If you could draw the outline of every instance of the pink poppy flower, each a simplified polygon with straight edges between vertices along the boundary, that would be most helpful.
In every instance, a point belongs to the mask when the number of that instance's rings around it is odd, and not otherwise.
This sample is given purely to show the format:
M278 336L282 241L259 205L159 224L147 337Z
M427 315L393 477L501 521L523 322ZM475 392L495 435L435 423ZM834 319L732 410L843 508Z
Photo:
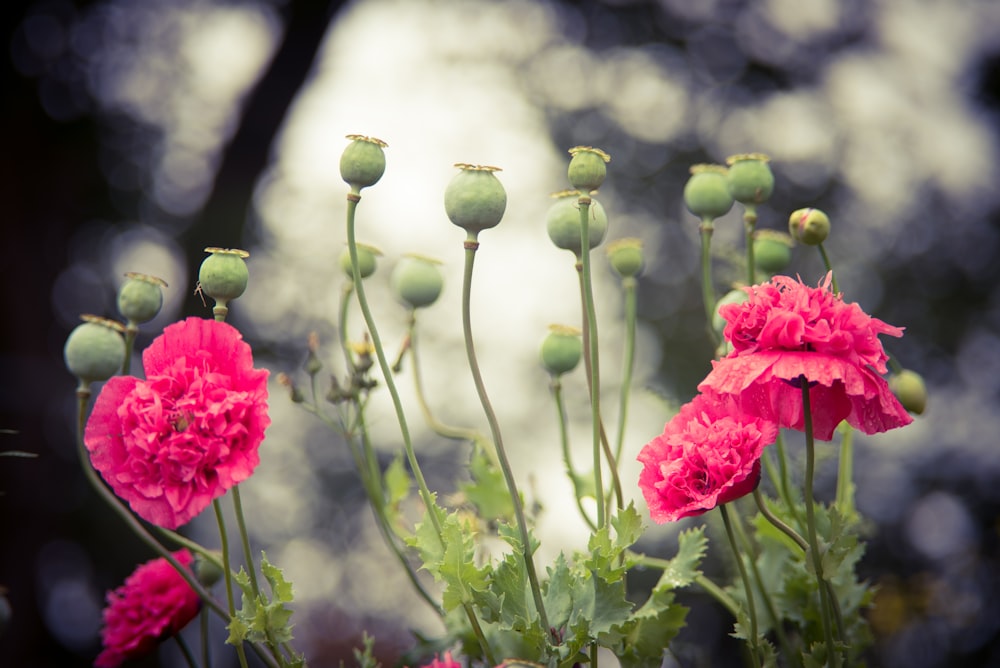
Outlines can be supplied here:
M174 530L199 514L210 502L250 476L259 462L258 449L270 420L267 413L267 370L254 369L251 350L236 329L225 323L193 317L167 327L142 354L146 380L128 376L113 377L101 388L83 436L92 462L116 494L142 518L158 526Z
M163 558L157 558L139 566L125 581L123 585L107 595L107 606L103 612L102 644L104 648L93 664L98 668L116 668L128 659L140 658L149 654L163 641L179 633L198 613L200 605L199 596L176 570ZM189 567L193 557L185 548L172 554L182 566Z
M742 410L774 420L782 427L805 430L801 378L808 383L814 435L823 440L830 440L837 425L844 420L868 435L911 423L911 419L879 374L887 373L887 356L878 335L901 336L903 330L868 315L855 303L846 303L829 289L831 278L829 273L816 289L785 276L777 276L767 283L746 288L749 298L746 302L720 307L720 314L728 323L723 333L734 349L725 359L714 361L712 370L698 388L736 396Z
M760 480L760 458L764 448L776 439L778 427L769 420L742 414L738 411L735 400L730 397L709 393L698 395L681 409L666 425L662 434L644 446L637 457L644 466L638 481L654 521L662 523L702 514L721 504L734 500L752 492Z

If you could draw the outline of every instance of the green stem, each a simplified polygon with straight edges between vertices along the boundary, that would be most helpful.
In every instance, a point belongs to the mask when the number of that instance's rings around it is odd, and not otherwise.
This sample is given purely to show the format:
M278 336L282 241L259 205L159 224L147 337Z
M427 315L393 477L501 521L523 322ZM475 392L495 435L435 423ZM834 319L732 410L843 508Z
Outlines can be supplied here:
M723 504L719 506L726 532L744 588L747 601L750 632L751 659L755 668L760 668L756 608L752 588L734 532L733 525L728 512L727 504Z
M468 360L480 401L490 427L498 458L510 495L523 546L523 557L531 591L543 629L550 629L542 597L541 590L533 559L530 533L524 513L523 506L504 446L498 420L488 397L476 356L472 334L471 321L471 288L475 256L479 243L474 232L470 232L464 244L465 252L465 264L463 278L462 308L463 332Z
M838 475L835 502L836 506L844 518L851 518L857 515L854 500L853 465L853 428L845 421L841 430L842 436L839 453Z
M255 596L260 596L260 589L256 575L256 571L249 539L249 535L243 513L241 498L238 485L234 485L231 489L235 515L236 517L247 567L253 592Z
M709 218L703 218L700 226L701 248L702 290L703 304L707 320L706 327L714 348L718 347L720 343L718 336L713 325L716 303L716 299L713 286L710 243L714 230L713 220Z
M562 395L562 385L558 376L553 376L550 384L557 410L561 444L563 457L568 477L573 485L575 498L580 515L593 532L597 530L596 525L586 512L582 502L582 497L577 475L571 461L566 410Z
M756 284L755 252L754 245L755 228L757 223L758 218L755 205L751 204L746 204L743 218L745 230L746 256L748 285L752 285Z
M704 575L699 573L694 577L694 582L728 611L734 618L738 618L739 606L733 598L721 588ZM653 557L627 550L627 561L634 565L657 569L662 571L675 567L670 560Z
M216 515L220 536L220 547L224 566L223 570L227 601L230 619L234 619L236 613L229 553L228 537L222 509L218 499L213 499L213 507ZM241 667L248 668L245 652L242 642L235 645Z
M620 408L618 418L615 460L620 462L623 449L628 407L634 366L637 308L637 280L632 276L623 278L622 285L624 296L625 335L624 348L623 375L620 394Z
M346 281L341 289L339 311L339 339L340 345L345 361L347 371L349 375L353 376L355 366L353 358L348 345L349 338L347 330L348 322L350 298L354 290L354 284L350 281Z
M760 512L769 522L787 536L801 548L803 552L807 552L809 546L805 539L801 536L792 528L771 512L767 506L766 501L759 490L754 490L754 498Z
M189 668L197 668L197 662L187 642L183 638L180 633L176 633L174 638Z
M134 323L130 322L126 325L125 332L125 353L122 368L122 375L129 375L132 356L133 354L135 341L138 333L138 328Z
M814 508L813 481L815 469L815 447L809 391L809 383L803 374L799 379L802 390L802 397L806 446L805 497L806 519L810 552L818 584L822 627L827 650L827 665L831 667L836 666L836 656L830 614L830 605L825 578L823 574L822 559L819 549Z
M831 287L834 294L839 294L839 289L836 276L833 272L832 266L823 244L821 242L817 247L825 267L826 271L830 273L831 277Z

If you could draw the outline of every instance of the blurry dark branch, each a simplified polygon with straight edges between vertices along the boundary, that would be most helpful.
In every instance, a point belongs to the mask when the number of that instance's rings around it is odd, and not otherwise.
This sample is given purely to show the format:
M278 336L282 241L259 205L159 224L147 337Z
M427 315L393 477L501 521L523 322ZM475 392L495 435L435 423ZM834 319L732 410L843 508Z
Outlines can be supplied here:
M187 256L189 270L194 276L204 257L204 248L209 246L244 248L252 241L245 236L245 226L251 209L254 186L270 159L274 140L294 99L308 77L332 18L345 3L341 0L291 0L284 8L282 16L285 28L282 41L267 69L245 101L239 127L226 148L217 172L213 191L194 224L190 226L180 240ZM184 314L208 315L199 297L191 293L185 299Z

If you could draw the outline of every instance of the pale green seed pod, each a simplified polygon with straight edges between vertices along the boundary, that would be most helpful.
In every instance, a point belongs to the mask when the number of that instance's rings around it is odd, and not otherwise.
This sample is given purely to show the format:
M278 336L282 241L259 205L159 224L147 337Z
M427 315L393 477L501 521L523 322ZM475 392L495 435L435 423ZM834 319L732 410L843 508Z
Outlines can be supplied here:
M813 208L802 208L793 212L789 219L789 232L794 239L806 245L819 245L828 237L831 227L830 220L826 213L821 210Z
M159 313L163 303L163 297L162 288L167 287L167 283L161 279L153 276L134 272L125 273L127 279L118 292L117 300L119 312L132 325L142 324L151 320Z
M443 277L439 267L440 262L431 258L415 254L411 254L403 257L394 269L390 277L390 287L399 301L412 309L421 308L431 305L437 300L443 290Z
M192 569L199 583L208 588L212 587L216 583L223 577L224 573L223 569L215 562L211 561L206 557L200 553L196 553L193 560ZM222 553L214 550L210 552L222 563Z
M460 171L450 182L445 190L444 200L446 212L451 222L475 236L482 230L494 227L501 221L506 208L507 196L504 187L494 173L501 170L496 167L455 163Z
M546 225L548 234L553 243L559 248L571 251L579 257L581 253L581 217L578 191L567 190L552 194L557 200L549 209L546 215ZM597 199L591 198L588 222L588 239L591 250L596 247L605 239L608 226L608 219L604 208Z
M762 203L769 199L773 192L775 181L774 176L768 164L770 158L762 153L748 153L729 156L726 161L729 167L727 176L731 193L734 199L745 205L752 206Z
M363 188L371 186L378 182L384 173L386 165L384 149L388 145L379 139L362 135L352 134L345 137L351 141L342 154L340 162L340 170L343 180L351 186L352 192L358 193Z
M542 342L540 355L543 366L553 376L559 376L573 370L579 363L582 357L583 349L580 330L574 327L554 324L549 326L549 333Z
M366 244L358 243L356 244L360 278L366 278L374 273L377 268L377 257L384 255L378 248ZM345 248L341 253L339 257L339 263L341 268L349 279L353 279L353 268L350 255L349 248Z
M628 237L613 241L608 245L607 252L609 260L613 268L621 277L626 278L634 277L639 274L644 265L643 244L640 239Z
M64 358L67 368L80 381L79 389L85 390L91 383L105 381L122 370L126 349L123 336L124 328L121 323L89 314L80 317L84 322L76 327L70 334L64 346Z
M754 260L756 267L762 271L772 275L780 272L787 268L791 260L791 248L793 241L790 236L783 233L771 230L758 230L754 240Z
M572 157L567 171L570 184L576 189L582 192L588 193L599 188L605 180L607 172L607 164L611 159L607 153L600 149L588 146L578 146L568 150Z
M728 171L723 165L699 164L690 168L691 175L684 187L683 196L685 204L693 214L704 220L712 220L726 214L732 207L734 199L729 189L729 185L727 175Z
M917 415L921 415L925 412L928 398L928 391L924 380L921 375L913 371L905 369L889 377L889 387L906 410Z
M202 292L213 299L218 307L225 308L229 301L236 299L243 294L247 286L249 274L245 259L250 256L248 252L238 249L226 249L210 247L204 251L211 254L201 263L199 274L199 285Z

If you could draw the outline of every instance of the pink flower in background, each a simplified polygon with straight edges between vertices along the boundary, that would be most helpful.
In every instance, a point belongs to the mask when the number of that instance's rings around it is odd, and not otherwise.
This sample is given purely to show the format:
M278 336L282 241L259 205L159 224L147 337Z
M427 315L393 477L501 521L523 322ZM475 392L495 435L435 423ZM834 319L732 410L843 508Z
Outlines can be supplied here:
M752 492L760 479L760 458L764 448L776 439L778 428L774 423L764 419L741 414L732 398L709 393L699 395L683 407L666 425L662 434L644 446L637 457L644 467L640 474L639 483L654 522L662 523L700 514Z
M270 420L267 413L267 370L254 369L251 350L236 329L225 323L193 317L167 327L142 354L146 380L128 376L111 377L97 398L83 437L92 462L116 494L143 519L172 530L188 522L232 486L249 478L259 462L258 449Z
M104 648L93 664L98 668L116 668L128 659L139 658L152 652L160 642L177 634L198 614L200 603L199 596L176 570L164 558L157 558L140 566L127 578L122 586L107 594L107 605L103 613L102 644ZM193 558L186 549L172 554L182 566L189 567Z
M462 663L453 659L450 652L446 652L442 658L436 655L432 661L426 664L424 664L419 668L463 668Z
M785 276L777 276L767 283L747 288L748 301L721 307L719 312L728 323L723 333L734 349L727 357L713 363L713 369L698 388L735 396L742 411L775 420L781 426L804 431L801 377L807 382L815 437L830 441L837 425L844 420L869 435L911 423L911 419L879 374L886 373L887 356L878 335L902 336L902 330L869 316L855 303L848 304L829 290L830 274L816 289Z

